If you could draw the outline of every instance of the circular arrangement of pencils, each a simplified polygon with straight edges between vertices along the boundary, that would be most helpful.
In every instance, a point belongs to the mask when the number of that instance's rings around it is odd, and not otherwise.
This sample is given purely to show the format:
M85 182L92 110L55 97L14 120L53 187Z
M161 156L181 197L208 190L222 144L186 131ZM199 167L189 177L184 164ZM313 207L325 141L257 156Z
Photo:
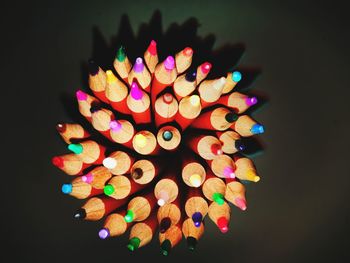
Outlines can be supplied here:
M134 251L146 245L158 235L161 252L165 256L185 237L189 250L194 250L199 240L205 232L204 220L213 222L222 233L229 231L231 209L247 210L246 182L258 182L260 178L252 161L244 153L247 147L246 138L263 133L264 127L246 114L246 110L257 103L257 98L236 91L235 87L244 76L237 70L232 71L217 79L206 79L212 67L211 63L205 62L200 65L192 66L193 48L186 47L174 55L159 61L156 42L152 40L143 55L134 61L130 61L124 47L118 48L113 64L109 69L103 69L93 60L89 61L89 87L92 92L77 91L76 95L79 112L93 127L92 132L78 123L60 123L55 127L67 145L69 153L52 158L52 164L73 178L62 185L62 192L79 199L87 199L74 215L76 219L97 221L101 219L101 228L96 232L101 239L113 238L129 232L129 240L126 246L130 251Z

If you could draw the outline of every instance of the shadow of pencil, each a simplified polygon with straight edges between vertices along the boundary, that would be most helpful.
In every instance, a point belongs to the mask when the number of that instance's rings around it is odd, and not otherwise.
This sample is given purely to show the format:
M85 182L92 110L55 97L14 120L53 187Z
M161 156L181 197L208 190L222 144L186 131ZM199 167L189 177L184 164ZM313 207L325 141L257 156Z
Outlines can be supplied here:
M121 19L117 33L108 42L96 25L92 30L93 38L93 43L92 58L105 70L110 69L114 71L113 62L118 49L122 44L126 49L127 55L132 63L138 56L142 56L152 39L156 40L158 49L159 61L163 61L169 54L173 55L187 46L193 47L194 53L193 60L191 68L195 68L202 63L206 61L210 62L213 66L207 78L216 78L222 76L226 76L226 72L237 69L242 73L243 78L237 85L235 90L246 93L259 76L262 71L258 68L236 67L245 50L245 46L243 43L227 44L217 49L213 49L216 39L214 35L210 34L204 37L198 36L197 32L200 25L197 19L193 17L188 19L182 24L173 23L163 32L162 17L160 11L156 10L148 23L142 23L139 27L137 34L134 33L128 15L124 14ZM68 99L68 94L62 94L61 99L69 116L78 123L83 123L88 125L82 125L93 135L98 134L95 140L101 140L109 146L110 142L93 130L84 118L78 113L77 104L74 99ZM81 62L82 84L83 90L91 94L88 88L88 72L87 61ZM267 96L262 93L255 95L258 97L259 103L250 109L248 113L252 113L257 110L268 101ZM262 151L261 144L251 144L251 154ZM250 95L255 93L249 91ZM103 107L109 107L109 104Z

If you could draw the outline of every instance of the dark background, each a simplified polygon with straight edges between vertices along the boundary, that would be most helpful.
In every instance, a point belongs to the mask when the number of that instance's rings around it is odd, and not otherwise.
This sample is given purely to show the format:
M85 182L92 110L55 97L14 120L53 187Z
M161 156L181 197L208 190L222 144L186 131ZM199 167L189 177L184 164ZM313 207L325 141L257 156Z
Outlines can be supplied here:
M8 7L2 6L1 18L2 66L1 74L2 132L2 188L1 217L2 221L3 257L10 256L12 262L82 262L161 261L178 262L182 260L208 262L349 262L349 185L350 173L348 167L349 129L349 45L348 9L339 1L207 1L86 1L30 1L26 3L14 2ZM72 214L82 202L60 194L60 185L70 179L50 164L51 156L65 152L64 144L56 133L54 126L57 121L73 121L63 98L65 93L74 97L75 89L83 87L81 64L101 49L101 44L95 44L99 34L93 34L92 27L97 26L108 43L112 36L117 35L123 13L129 17L132 29L137 32L141 23L148 23L156 9L160 9L163 31L173 22L182 24L193 16L200 25L197 32L201 38L213 33L216 48L226 44L245 43L246 50L238 65L260 69L262 73L252 82L251 88L269 96L269 103L253 115L267 127L262 138L266 146L265 152L254 159L263 180L248 186L249 209L243 213L233 209L230 232L223 236L210 222L194 254L188 251L183 240L168 258L160 257L157 240L131 255L125 247L127 235L105 241L99 240L97 232L102 223L73 221Z

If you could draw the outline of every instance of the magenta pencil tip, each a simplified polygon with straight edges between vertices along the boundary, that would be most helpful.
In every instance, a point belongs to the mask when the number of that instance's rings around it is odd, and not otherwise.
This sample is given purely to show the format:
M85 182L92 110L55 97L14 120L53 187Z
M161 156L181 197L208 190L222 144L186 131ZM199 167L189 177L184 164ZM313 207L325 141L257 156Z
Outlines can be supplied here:
M171 70L174 69L175 65L175 61L173 57L172 56L168 56L164 62L164 66L167 70Z
M79 89L76 93L76 96L79 101L83 101L87 100L87 94L84 92L80 90Z

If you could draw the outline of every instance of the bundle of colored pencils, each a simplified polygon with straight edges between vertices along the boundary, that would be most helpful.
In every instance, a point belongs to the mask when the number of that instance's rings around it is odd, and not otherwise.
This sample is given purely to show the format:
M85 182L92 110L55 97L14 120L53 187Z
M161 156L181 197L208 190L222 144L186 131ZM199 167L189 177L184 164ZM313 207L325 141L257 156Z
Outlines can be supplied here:
M104 239L121 235L130 229L128 249L132 251L147 245L158 232L161 251L164 256L185 237L190 250L194 250L197 242L204 233L204 220L207 215L223 234L228 231L231 212L231 204L241 210L247 210L245 183L249 181L258 182L260 178L252 161L243 154L246 148L245 138L265 132L263 126L244 113L247 109L257 103L257 99L235 91L235 87L243 77L239 71L228 72L226 76L215 79L205 79L213 66L207 61L197 67L191 67L193 54L192 48L186 47L174 56L169 56L159 62L156 42L152 40L144 54L132 64L123 47L118 50L112 68L105 71L92 60L89 61L89 86L93 95L88 94L80 90L76 92L79 111L97 132L89 132L77 123L59 123L56 128L68 146L70 153L53 157L52 163L67 174L74 177L71 182L63 184L62 193L81 199L88 199L85 203L73 216L78 219L96 220L105 219L98 233L100 238ZM102 140L101 134L109 140Z

